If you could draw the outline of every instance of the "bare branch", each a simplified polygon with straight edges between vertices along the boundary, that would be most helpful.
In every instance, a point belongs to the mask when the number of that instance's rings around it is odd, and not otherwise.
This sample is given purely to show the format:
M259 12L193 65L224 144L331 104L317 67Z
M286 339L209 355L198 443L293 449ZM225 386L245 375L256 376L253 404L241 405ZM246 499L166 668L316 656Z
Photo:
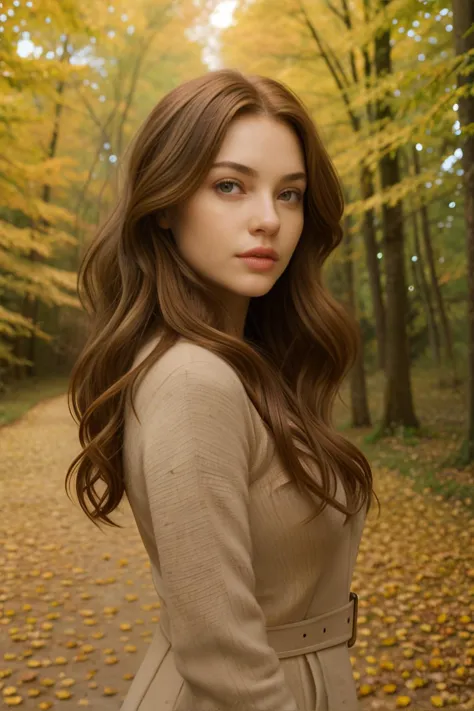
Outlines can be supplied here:
M329 1L331 0L325 0L325 3L328 8L329 9L335 14L337 18L344 22L344 17L342 13Z
M81 97L90 117L97 127L98 127L106 141L110 142L110 138L105 129L109 123L110 115L104 124L97 115L92 105L89 100L85 94L81 93ZM111 112L114 113L118 109L116 104Z
M329 51L324 47L321 39L316 29L310 19L303 4L303 0L299 0L299 6L304 22L312 37L315 41L318 47L319 51L325 62L339 90L352 126L355 131L359 131L360 123L359 117L355 114L350 105L350 101L347 90L347 86L344 86L345 74L342 80L337 70L338 68L340 72L340 66L336 60L336 66L332 63L335 60L334 53Z
M330 54L332 60L339 71L344 83L346 87L350 87L351 83L349 80L341 63L337 56L329 45L326 45L326 51L329 56Z
M118 107L117 103L110 112L104 124L100 126L101 132L101 138L100 142L90 166L86 180L83 185L79 195L75 211L76 213L75 231L76 237L79 233L79 225L83 203L85 203L87 192L92 181L94 171L102 149L104 138L107 137L106 129L113 119Z

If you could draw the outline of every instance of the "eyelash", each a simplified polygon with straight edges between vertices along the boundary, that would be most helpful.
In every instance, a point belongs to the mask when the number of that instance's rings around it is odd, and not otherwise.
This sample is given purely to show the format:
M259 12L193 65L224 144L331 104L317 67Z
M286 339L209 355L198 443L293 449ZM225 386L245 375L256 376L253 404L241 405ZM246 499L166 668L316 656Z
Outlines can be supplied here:
M233 193L223 193L218 190L219 186L226 184L236 185L241 188L243 188L238 181L231 179L225 179L227 180L222 180L215 184L215 189L219 194L224 195L230 195ZM289 192L295 194L297 198L297 202L301 202L302 198L302 194L298 190L292 189L284 190L284 194Z

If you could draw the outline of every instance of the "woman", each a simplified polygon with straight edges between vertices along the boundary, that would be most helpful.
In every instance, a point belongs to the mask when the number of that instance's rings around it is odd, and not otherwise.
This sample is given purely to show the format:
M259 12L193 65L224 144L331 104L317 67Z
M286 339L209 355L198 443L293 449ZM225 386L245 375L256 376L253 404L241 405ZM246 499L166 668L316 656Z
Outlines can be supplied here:
M75 472L78 501L91 520L112 524L110 516L126 492L149 558L161 607L160 624L121 710L125 711L355 711L357 701L348 648L353 641L357 610L350 584L364 522L372 497L372 477L366 458L331 427L331 409L337 390L354 357L357 343L355 327L321 284L321 265L341 240L342 197L334 170L305 108L287 88L269 78L244 76L237 71L221 70L191 81L171 91L154 109L132 145L126 180L115 209L87 253L79 277L92 320L90 337L73 371L71 389L83 450L68 469L68 482Z

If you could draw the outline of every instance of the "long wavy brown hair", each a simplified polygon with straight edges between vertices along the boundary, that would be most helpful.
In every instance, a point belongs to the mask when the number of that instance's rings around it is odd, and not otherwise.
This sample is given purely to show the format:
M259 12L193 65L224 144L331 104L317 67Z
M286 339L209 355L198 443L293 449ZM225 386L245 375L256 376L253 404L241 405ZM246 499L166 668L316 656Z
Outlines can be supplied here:
M75 475L75 491L82 508L92 521L118 526L110 517L125 493L122 454L126 397L133 403L134 387L150 368L181 337L219 355L236 371L260 416L272 432L280 459L300 490L314 501L316 516L328 504L346 515L346 521L363 507L370 508L373 493L371 468L362 453L333 428L331 418L334 400L341 383L353 363L358 346L358 331L347 312L331 297L322 284L321 266L342 239L343 198L337 175L305 107L289 89L273 79L257 76L246 76L235 70L218 70L176 87L155 106L131 145L123 185L115 207L88 248L78 274L78 295L91 320L88 338L71 374L68 396L70 412L79 425L79 438L82 450L69 467L66 477L68 495ZM243 341L226 332L226 315L209 285L182 260L170 231L159 226L160 213L187 200L202 183L208 173L232 121L243 114L269 116L289 126L299 139L305 156L308 184L305 195L303 232L287 269L267 294L250 300ZM132 370L134 358L147 338L154 334L162 334L157 345L146 359ZM335 498L335 472L341 477L346 494L346 507ZM301 451L317 462L321 475L319 483L301 458Z

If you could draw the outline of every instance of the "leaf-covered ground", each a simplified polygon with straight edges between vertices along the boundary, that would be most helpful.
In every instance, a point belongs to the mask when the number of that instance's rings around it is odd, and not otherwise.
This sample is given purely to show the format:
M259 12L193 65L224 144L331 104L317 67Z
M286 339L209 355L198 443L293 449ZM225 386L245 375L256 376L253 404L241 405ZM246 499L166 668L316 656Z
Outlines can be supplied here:
M0 696L3 706L37 709L89 707L97 711L117 711L150 641L159 612L143 547L126 504L118 519L125 528L99 532L65 496L63 480L66 469L78 449L76 429L69 415L64 396L36 406L21 421L0 430L0 571L0 631L2 654L0 658ZM474 521L463 504L414 491L410 481L388 470L380 459L375 475L382 511L380 517L375 506L367 523L353 587L360 595L359 639L351 654L363 710L396 708L427 709L445 707L453 709L474 709L473 661L474 649Z

